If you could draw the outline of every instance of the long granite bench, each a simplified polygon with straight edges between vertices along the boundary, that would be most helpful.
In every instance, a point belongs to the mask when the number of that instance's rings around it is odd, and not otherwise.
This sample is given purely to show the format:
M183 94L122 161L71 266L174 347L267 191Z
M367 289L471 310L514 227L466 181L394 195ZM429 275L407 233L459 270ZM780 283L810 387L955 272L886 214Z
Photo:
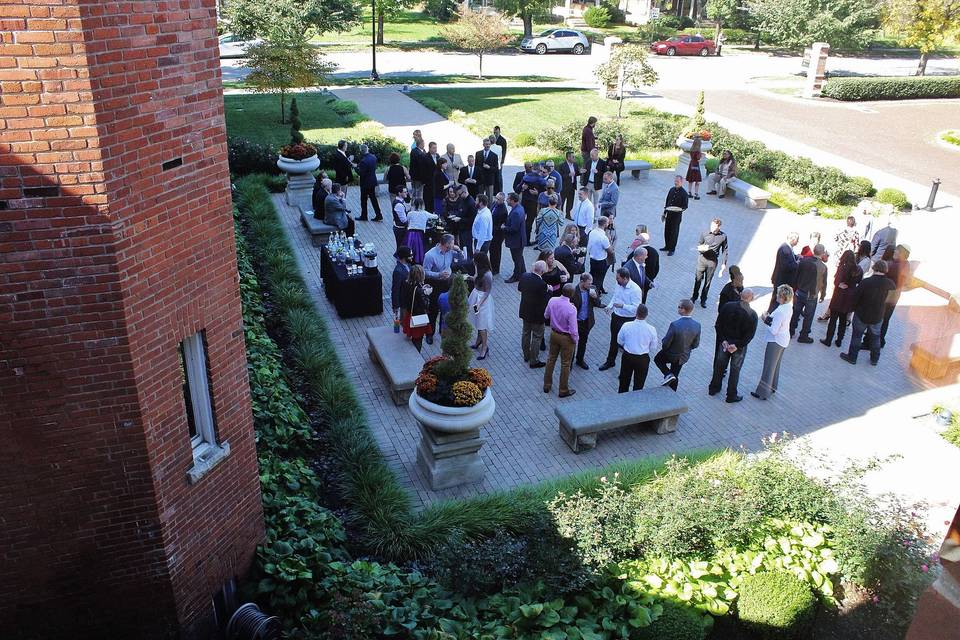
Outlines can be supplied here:
M743 196L746 206L752 209L765 209L771 193L735 177L727 183L727 188L739 193Z
M371 361L380 365L388 380L393 401L397 406L407 404L409 397L415 386L415 382L424 364L424 359L403 333L395 333L392 326L367 328L368 350Z
M946 336L941 338L913 343L910 347L912 354L910 366L919 375L928 380L941 380L960 364L960 336Z
M554 410L559 420L559 434L575 453L595 447L598 435L602 432L638 424L651 423L659 435L676 431L678 416L689 409L679 395L667 387L655 387L640 391L563 403Z
M651 163L641 160L626 160L624 163L624 171L630 171L633 178L638 179L648 177L651 167Z
M305 211L301 210L301 222L307 230L311 237L312 246L319 247L327 242L331 233L338 231L337 227L325 223L321 220L314 218L314 211Z

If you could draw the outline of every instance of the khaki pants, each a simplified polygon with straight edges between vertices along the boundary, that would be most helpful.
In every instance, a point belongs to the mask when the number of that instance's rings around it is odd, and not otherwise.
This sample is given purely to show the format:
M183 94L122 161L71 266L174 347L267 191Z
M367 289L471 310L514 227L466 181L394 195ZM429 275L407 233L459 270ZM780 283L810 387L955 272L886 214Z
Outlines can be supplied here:
M718 195L725 195L728 184L732 178L723 178L716 172L709 174L706 185L707 191L717 191Z
M569 392L569 376L576 344L570 335L556 331L551 330L549 349L549 353L544 374L544 391L549 392L552 386L554 368L559 355L561 364L559 387L559 391L561 395Z

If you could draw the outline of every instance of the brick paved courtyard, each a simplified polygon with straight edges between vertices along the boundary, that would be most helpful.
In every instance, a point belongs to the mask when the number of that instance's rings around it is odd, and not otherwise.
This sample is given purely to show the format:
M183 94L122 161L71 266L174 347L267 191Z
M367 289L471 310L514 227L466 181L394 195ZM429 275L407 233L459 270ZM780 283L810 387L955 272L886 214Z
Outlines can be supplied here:
M416 504L495 491L602 466L616 461L715 447L758 449L762 437L779 430L811 435L811 442L841 460L855 456L903 454L900 468L874 480L881 489L897 489L913 499L929 499L937 511L955 509L955 499L942 484L946 470L960 463L960 452L951 450L930 428L910 418L930 411L933 401L946 395L942 389L922 393L925 387L908 371L909 343L936 330L943 301L920 289L905 293L898 308L879 367L870 367L865 356L855 369L838 358L837 348L793 343L784 356L780 391L772 401L762 402L748 396L760 374L764 344L758 336L750 346L741 377L742 402L733 406L705 393L711 370L717 295L725 280L714 279L707 310L697 307L693 317L703 324L702 344L682 371L679 392L690 406L674 434L662 435L636 428L601 435L596 449L576 455L560 439L553 407L566 400L542 393L542 370L529 370L519 355L521 323L517 315L520 294L497 278L493 289L499 326L491 334L491 355L482 363L493 373L497 413L482 433L486 443L481 453L488 469L484 482L433 492L414 462L420 433L407 408L392 404L382 372L368 360L364 331L369 327L391 324L389 293L394 241L390 223L357 222L362 239L378 243L384 286L384 312L380 317L340 320L322 292L319 275L319 250L312 246L295 210L285 206L282 194L275 198L310 290L329 327L347 371L355 376L355 385L381 449ZM797 230L803 239L815 229L830 239L839 222L777 210L753 211L737 200L706 197L692 203L685 215L676 256L661 256L661 272L648 299L651 320L661 337L675 316L676 301L691 294L697 239L713 217L721 217L731 245L731 264L740 264L747 284L759 294L754 306L758 312L766 308L774 252L788 231ZM624 179L619 210L618 262L622 259L636 223L646 223L652 231L651 245L659 247L663 238L659 215L673 175L671 171L653 171L647 180ZM570 386L578 391L573 401L595 398L616 391L618 369L598 372L609 342L609 313L599 310L586 355L591 371L573 369ZM660 373L651 365L646 387L660 384ZM359 212L358 190L352 187L348 196L354 212ZM439 340L432 346L424 345L424 356L439 354ZM528 268L536 257L532 248L524 254ZM814 338L822 338L826 325L816 324ZM943 474L929 464L943 458ZM508 275L510 260L506 253L502 270ZM387 213L385 193L380 200Z

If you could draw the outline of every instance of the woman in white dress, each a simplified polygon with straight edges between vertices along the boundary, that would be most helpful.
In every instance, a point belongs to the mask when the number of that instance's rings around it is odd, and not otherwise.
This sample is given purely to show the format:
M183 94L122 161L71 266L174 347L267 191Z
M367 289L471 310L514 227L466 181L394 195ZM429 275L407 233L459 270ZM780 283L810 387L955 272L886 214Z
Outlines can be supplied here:
M488 335L494 321L494 300L492 294L493 279L489 259L486 253L481 252L474 255L474 262L476 269L476 275L474 279L474 288L469 297L468 301L472 319L478 334L473 348L478 349L478 361L486 358L489 351Z

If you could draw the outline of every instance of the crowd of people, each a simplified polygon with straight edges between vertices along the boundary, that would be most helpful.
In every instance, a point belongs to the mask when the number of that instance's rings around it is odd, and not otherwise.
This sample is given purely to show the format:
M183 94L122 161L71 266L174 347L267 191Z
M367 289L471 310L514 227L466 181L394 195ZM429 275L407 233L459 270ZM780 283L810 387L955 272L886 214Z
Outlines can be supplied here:
M661 252L673 257L689 201L700 199L700 151L694 139L689 168L666 193L662 216L664 245L653 249L647 225L638 225L628 249L618 259L616 222L625 152L624 138L614 139L601 159L594 133L596 119L591 117L582 130L579 159L571 149L563 162L525 163L505 193L503 170L508 146L498 127L465 162L452 143L439 155L436 142L425 142L419 131L414 132L408 168L392 153L384 179L390 190L396 249L391 294L394 319L418 349L441 331L453 274L464 273L470 285L469 308L477 333L474 346L481 361L489 355L496 316L493 292L504 246L513 262L503 283L517 286L520 294L521 356L530 369L544 369L543 391L551 393L556 365L560 361L559 396L568 397L577 392L568 385L572 365L589 371L585 353L598 308L609 310L610 341L599 371L615 368L620 357L619 392L645 387L651 360L664 377L661 384L677 390L681 371L701 342L701 324L691 316L697 303L706 309L713 277L730 276L719 295L709 395L720 394L726 377L726 402L740 402L739 377L749 346L759 331L765 344L762 373L752 396L765 401L776 393L783 356L795 337L799 344L813 344L814 320L826 323L822 344L841 346L849 332L849 347L839 357L855 365L861 350L869 350L871 364L878 364L891 318L909 274L909 247L898 243L892 221L878 231L852 217L833 239L832 255L816 232L798 253L799 234L791 233L775 253L770 305L759 317L751 306L757 294L745 286L740 266L728 264L730 247L720 219L712 219L696 245L698 256L690 297L677 301L677 316L661 338L649 320L648 297L661 270ZM361 193L361 220L367 220L370 201L377 221L383 220L376 196L376 159L364 145L356 164L343 143L334 155L335 182L325 179L315 189L314 207L329 223L348 230L353 224L343 198L356 170ZM736 160L725 150L715 171L706 176L707 194L724 198L727 184L736 174ZM818 318L816 307L827 299L830 268L834 285L829 304ZM443 222L435 243L427 242L429 225ZM536 248L537 258L527 270L523 251Z

